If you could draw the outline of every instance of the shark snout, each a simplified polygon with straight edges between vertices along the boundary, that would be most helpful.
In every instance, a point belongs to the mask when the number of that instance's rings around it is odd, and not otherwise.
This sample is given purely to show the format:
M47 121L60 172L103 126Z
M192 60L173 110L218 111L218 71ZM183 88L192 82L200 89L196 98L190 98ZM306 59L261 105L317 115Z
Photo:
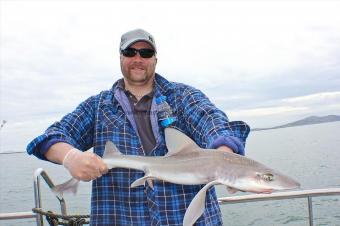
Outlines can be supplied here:
M300 187L301 186L300 183L292 179L291 178L291 182L290 180L289 182L286 187L288 188L286 189L295 189Z
M300 183L293 179L289 177L285 176L281 175L283 176L278 176L276 183L275 190L283 190L296 189L300 187L301 186Z

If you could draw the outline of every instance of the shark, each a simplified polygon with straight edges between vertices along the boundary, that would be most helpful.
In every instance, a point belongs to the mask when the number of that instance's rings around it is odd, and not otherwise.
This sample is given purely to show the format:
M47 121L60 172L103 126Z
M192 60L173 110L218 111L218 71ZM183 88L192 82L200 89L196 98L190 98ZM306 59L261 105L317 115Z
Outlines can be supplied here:
M147 156L123 155L111 141L107 141L102 159L109 169L116 168L127 168L144 171L144 176L138 179L131 184L131 188L148 185L153 188L153 180L161 180L176 184L191 185L204 185L202 189L197 193L186 210L183 220L183 226L192 226L204 212L206 193L208 189L215 185L225 185L230 194L238 191L258 193L270 193L274 191L300 188L300 184L295 180L252 159L237 154L215 149L204 149L200 147L188 136L175 128L165 128L165 140L168 152L165 156L159 156L155 157ZM73 178L62 184L55 186L53 190L56 194L61 195L65 192L76 192L79 180Z

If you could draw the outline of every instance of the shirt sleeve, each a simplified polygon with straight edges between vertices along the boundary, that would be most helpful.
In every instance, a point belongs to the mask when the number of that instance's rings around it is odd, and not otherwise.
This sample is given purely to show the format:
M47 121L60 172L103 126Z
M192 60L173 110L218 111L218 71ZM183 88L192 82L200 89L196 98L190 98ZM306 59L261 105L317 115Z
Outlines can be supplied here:
M182 101L182 109L187 130L192 136L195 141L201 146L205 148L217 148L223 145L227 146L232 149L235 153L243 155L245 154L245 147L246 139L250 131L249 125L242 121L232 121L230 122L226 114L215 106L201 91L191 87L187 87L182 93L183 96Z
M80 104L74 111L64 116L60 121L56 122L47 129L43 134L39 136L34 139L28 144L27 149L28 154L32 154L41 159L46 160L45 155L50 146L58 142L64 142L69 144L80 150L86 150L90 149L93 145L93 139L95 115L95 97L90 97L85 101Z

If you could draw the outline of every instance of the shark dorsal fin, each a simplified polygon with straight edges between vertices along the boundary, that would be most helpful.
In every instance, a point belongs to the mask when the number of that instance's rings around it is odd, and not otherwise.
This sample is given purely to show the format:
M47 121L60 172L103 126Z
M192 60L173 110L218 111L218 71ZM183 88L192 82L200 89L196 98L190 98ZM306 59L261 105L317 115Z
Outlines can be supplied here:
M198 146L193 140L183 133L173 128L166 128L165 131L165 139L168 152L165 156L169 156L176 155L186 153L197 151L199 147Z
M111 141L107 141L105 145L105 151L104 149L103 159L108 159L118 155L122 155L122 154L117 148Z

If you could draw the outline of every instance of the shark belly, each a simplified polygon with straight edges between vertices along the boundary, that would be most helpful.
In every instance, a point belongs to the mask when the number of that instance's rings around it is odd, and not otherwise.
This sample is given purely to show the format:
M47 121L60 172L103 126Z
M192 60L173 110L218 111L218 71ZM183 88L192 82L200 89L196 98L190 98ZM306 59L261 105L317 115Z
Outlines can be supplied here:
M190 162L180 161L178 162L167 163L161 164L150 164L147 170L146 175L153 177L153 178L177 184L192 185L201 184L205 184L214 179L211 176L211 172L207 171L205 167L200 166L200 164L196 162Z

